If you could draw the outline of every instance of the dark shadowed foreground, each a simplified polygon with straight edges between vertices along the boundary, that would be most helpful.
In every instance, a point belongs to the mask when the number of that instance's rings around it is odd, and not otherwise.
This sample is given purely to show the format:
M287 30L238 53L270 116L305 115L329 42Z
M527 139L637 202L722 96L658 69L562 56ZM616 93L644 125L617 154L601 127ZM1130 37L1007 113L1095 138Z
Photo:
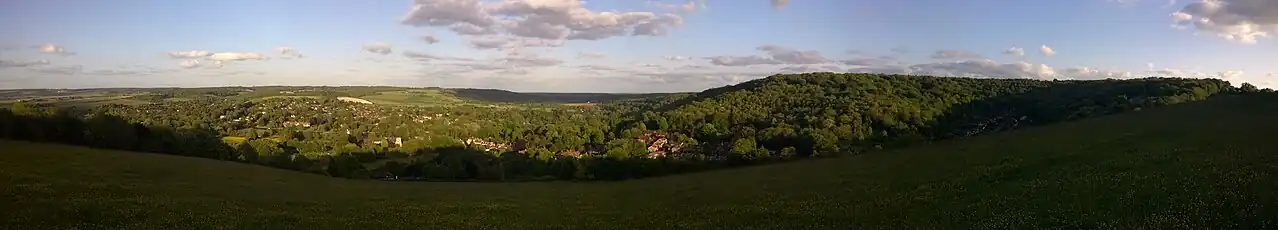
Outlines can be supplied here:
M355 228L426 229L809 229L813 228L868 229L1040 228L1091 229L1278 228L1278 142L1270 134L1278 132L1278 95L1219 96L1211 100L911 148L843 158L817 160L614 183L427 183L346 180L245 164L195 158L123 152L8 141L0 142L0 211L0 226L16 229L123 228L174 229L351 229Z

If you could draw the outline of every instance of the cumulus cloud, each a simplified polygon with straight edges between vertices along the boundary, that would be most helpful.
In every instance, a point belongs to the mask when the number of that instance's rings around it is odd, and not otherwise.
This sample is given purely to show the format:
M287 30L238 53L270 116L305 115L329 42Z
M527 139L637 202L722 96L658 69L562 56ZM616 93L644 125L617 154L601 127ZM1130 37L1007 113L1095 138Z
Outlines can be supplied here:
M215 52L200 50L193 50L189 51L180 51L166 53L170 58L182 60L178 62L178 66L185 69L189 69L203 66L207 66L211 68L221 68L226 64L232 62L255 60L269 60L268 56L261 53L247 52ZM289 47L277 47L276 51L288 58L299 58L303 56L295 50Z
M764 51L773 59L786 64L817 64L831 62L824 57L817 51L810 50L806 51L799 51L784 47L773 45L767 45L758 47L757 50Z
M227 52L223 52L219 53L214 53L208 56L209 61L210 60L222 62L236 61L255 60L265 60L269 59L266 56L259 53L249 53Z
M1224 71L1218 72L1212 77L1228 81L1238 81L1240 77L1244 74L1244 72L1239 70L1226 70L1228 71Z
M781 73L798 73L821 72L841 72L844 70L838 66L828 65L796 65L792 66L788 66L781 69Z
M779 61L759 56L716 56L714 57L709 57L707 58L712 64L724 66L745 66L754 65L777 64L783 64Z
M579 52L578 55L579 58L595 58L595 59L599 58L603 58L606 56L602 53L596 52Z
M973 52L958 50L937 50L930 58L937 59L951 59L972 58L981 58L981 55Z
M680 56L674 55L676 56L662 56L662 60L663 59L675 61L693 60L693 57L689 56Z
M1042 79L1046 79L1056 75L1056 71L1052 67L1042 64L1032 64L1024 62L1008 63L1000 63L990 60L965 60L963 61L921 64L910 66L909 70L912 74L946 76L977 77L1004 77L1019 78L1024 77Z
M429 44L434 44L440 42L440 40L434 36L430 35L424 35L418 38L422 39L421 40Z
M1181 10L1170 15L1174 26L1182 28L1193 28L1198 31L1213 34L1228 40L1248 44L1256 44L1259 38L1268 37L1270 33L1278 29L1278 1L1262 0L1203 0L1184 6Z
M773 8L782 8L789 4L792 1L790 0L771 0L771 4Z
M583 65L581 66L577 66L578 69L584 71L598 72L601 71L611 71L618 70L615 68L606 66L598 65Z
M556 40L597 40L620 36L664 36L670 28L681 26L684 18L673 14L659 14L652 12L597 12L583 7L581 0L517 0L495 1L467 0L415 0L409 11L401 20L403 24L420 27L444 27L462 35L490 35L495 34L529 38Z
M1204 75L1201 73L1193 72L1177 69L1164 68L1166 69L1154 70L1147 71L1153 74L1165 77L1200 77Z
M707 58L712 64L724 66L743 66L773 64L794 64L798 65L809 64L817 64L830 63L831 61L823 56L817 51L808 50L802 51L780 46L772 45L765 45L756 48L756 50L764 52L767 56L760 56L756 55L748 56L716 56Z
M699 6L704 6L704 2L702 2L702 5L698 5L696 1L692 1L690 0L682 4L677 4L667 3L659 1L649 0L647 3L652 6L666 11L674 11L684 13L692 13L698 10Z
M67 55L73 55L76 53L72 52L66 51L64 47L54 44L44 44L37 47L38 51L42 53L52 54Z
M459 57L455 57L439 56L426 53L422 52L410 51L404 51L402 54L406 57L412 58L420 60L434 60L457 61L475 61L475 59Z
M1040 53L1044 55L1045 56L1053 56L1057 53L1053 49L1045 45L1042 45L1039 49Z
M35 69L34 72L43 74L60 75L71 75L78 74L83 72L83 67L80 65L73 65L69 66L57 66L41 68Z
M21 67L27 67L47 65L51 63L50 61L46 60L22 61L0 60L0 68Z
M909 74L910 72L909 67L894 65L884 65L880 66L871 66L859 67L848 69L848 72L857 73L867 73L890 74Z
M1061 72L1061 78L1068 79L1090 80L1114 78L1118 79L1131 78L1133 77L1133 73L1129 71L1109 70L1103 70L1086 67L1080 67L1078 68L1068 68Z
M498 59L498 63L504 64L517 67L542 67L558 65L564 62L557 59L534 56L522 56L520 57L509 57Z
M523 53L524 49L531 47L558 47L563 45L563 40L553 40L534 38L511 37L499 36L477 36L469 39L471 46L476 49L490 49L499 50L505 52L509 55L519 55Z
M190 69L200 67L202 63L198 60L193 60L195 59L191 60L183 60L178 63L179 67L186 69Z
M385 55L393 52L393 46L389 44L385 43L370 43L362 46L362 49L368 52L373 53Z
M194 50L192 51L184 51L172 52L168 53L169 57L177 59L195 59L204 58L210 56L214 52L199 50Z
M1023 48L1013 46L1004 51L1003 54L1015 56L1024 56L1024 52Z
M878 57L863 57L840 61L841 64L852 66L877 66L886 65L895 60L895 58L891 56L882 56Z
M285 57L292 58L302 58L303 56L301 53L290 47L284 46L280 47L275 48L279 54Z
M1112 2L1125 6L1132 6L1141 1L1142 0L1108 0L1106 1Z

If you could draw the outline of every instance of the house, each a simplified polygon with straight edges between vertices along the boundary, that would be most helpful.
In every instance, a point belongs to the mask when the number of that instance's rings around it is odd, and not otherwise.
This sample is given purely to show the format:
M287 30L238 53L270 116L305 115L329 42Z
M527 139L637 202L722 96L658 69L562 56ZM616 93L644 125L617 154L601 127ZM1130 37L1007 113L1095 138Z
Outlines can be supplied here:
M312 125L308 122L291 121L287 121L283 123L283 126L288 127L309 127Z

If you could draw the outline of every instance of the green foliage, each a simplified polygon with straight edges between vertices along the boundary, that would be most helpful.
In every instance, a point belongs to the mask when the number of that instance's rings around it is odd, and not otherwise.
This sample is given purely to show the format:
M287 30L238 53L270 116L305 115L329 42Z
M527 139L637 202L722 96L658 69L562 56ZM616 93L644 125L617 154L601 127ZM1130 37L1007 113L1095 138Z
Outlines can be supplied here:
M3 138L75 144L104 148L143 151L239 161L347 178L375 177L438 180L531 180L537 178L584 180L609 180L648 177L797 158L839 156L1006 131L1199 100L1225 92L1257 92L1254 86L1230 87L1228 82L1211 79L1150 78L1125 80L1045 81L1022 79L984 79L862 74L815 73L773 76L692 94L654 94L640 95L517 93L497 90L373 87L238 87L187 89L138 89L126 93L155 97L152 104L103 104L86 109L16 103L0 113ZM338 101L335 97L359 97L375 101L373 105ZM555 106L543 102L592 102L587 105ZM397 104L443 103L449 106L393 106ZM101 95L119 96L110 92L95 92Z

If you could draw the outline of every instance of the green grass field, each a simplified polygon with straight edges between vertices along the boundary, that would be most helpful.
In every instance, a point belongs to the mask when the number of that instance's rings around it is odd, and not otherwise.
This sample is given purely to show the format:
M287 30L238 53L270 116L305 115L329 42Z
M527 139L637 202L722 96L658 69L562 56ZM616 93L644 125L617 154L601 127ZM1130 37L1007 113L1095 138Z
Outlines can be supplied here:
M0 226L13 229L229 229L797 229L1239 229L1278 228L1278 143L1272 134L1278 132L1278 95L1222 96L1212 100L1011 132L835 159L824 159L621 182L599 183L542 182L532 183L430 183L345 180L244 164L193 158L5 141L0 166Z

